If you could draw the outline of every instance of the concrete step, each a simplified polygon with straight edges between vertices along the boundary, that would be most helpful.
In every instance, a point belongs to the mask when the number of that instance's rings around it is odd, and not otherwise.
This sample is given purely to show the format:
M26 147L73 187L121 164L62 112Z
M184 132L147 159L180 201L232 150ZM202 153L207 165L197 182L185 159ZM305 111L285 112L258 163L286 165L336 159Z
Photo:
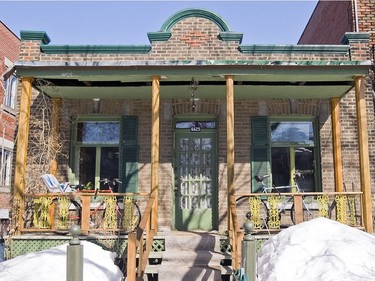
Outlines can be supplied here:
M158 280L179 281L218 281L222 279L222 274L230 277L231 273L230 266L221 266L221 261L229 256L220 253L220 237L217 233L197 232L169 232L164 234L159 233L158 236L164 237L165 241L165 250L162 254L162 260L161 264L155 265L148 265L146 268L146 273L157 274ZM229 278L223 280L231 280Z
M162 264L166 266L172 266L181 264L187 266L205 266L203 265L211 266L220 265L222 259L224 258L222 254L210 251L179 251L173 250L175 251L166 251L162 256Z
M197 250L204 251L202 250L220 251L219 242L220 236L214 233L207 233L185 232L171 232L165 234L165 245L166 249L171 250Z
M192 266L177 265L179 266L160 266L158 274L158 280L183 281L216 281L221 280L221 270L220 266L216 267L210 266L196 266L190 267Z

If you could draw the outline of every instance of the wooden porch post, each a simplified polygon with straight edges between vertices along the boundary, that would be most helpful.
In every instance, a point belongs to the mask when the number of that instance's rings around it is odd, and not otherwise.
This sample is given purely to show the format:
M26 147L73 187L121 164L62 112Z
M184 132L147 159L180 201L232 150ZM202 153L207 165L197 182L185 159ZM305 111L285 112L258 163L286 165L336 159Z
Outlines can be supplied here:
M51 144L53 153L55 153L57 149L58 145L59 134L60 124L60 117L62 100L59 98L53 98L52 101L52 117L51 138ZM55 158L51 160L49 172L54 175L56 176L57 172L57 163L56 158Z
M21 81L21 88L20 107L18 127L18 135L15 166L14 183L13 221L15 229L17 234L20 234L20 230L23 228L24 202L24 198L26 175L26 166L28 143L29 131L30 113L30 109L32 93L32 78L28 77L23 77Z
M158 176L159 168L159 147L160 123L159 119L160 97L160 77L154 76L152 79L152 118L151 122L152 126L151 147L151 196L155 196L155 201L153 205L151 217L151 228L157 231L158 223L158 196L159 180Z
M342 175L343 168L342 160L341 137L340 114L340 104L339 106L340 98L331 98L331 108L332 124L333 146L334 166L335 188L335 192L343 192L343 173Z
M227 110L226 108L227 118L227 174L228 202L228 206L227 210L228 214L228 229L232 228L231 227L231 211L230 213L231 207L235 204L234 197L234 89L233 76L226 76L226 104Z
M359 154L360 166L360 181L361 187L363 194L363 219L366 232L373 233L372 207L372 199L370 181L370 172L369 155L368 136L368 132L366 112L366 107L365 92L366 88L365 83L365 77L361 76L355 76L354 79L355 88L356 106L358 129Z

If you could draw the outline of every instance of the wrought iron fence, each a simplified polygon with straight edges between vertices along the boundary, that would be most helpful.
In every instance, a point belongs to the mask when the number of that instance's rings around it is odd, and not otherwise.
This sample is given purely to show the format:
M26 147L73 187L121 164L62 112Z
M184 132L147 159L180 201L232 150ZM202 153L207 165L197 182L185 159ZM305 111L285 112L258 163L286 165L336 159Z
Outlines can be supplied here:
M84 192L77 193L25 194L24 221L21 232L68 232L71 225L80 225L83 232L117 231L126 234L135 230L141 219L141 208L144 207L148 199L148 193L99 193L99 194Z
M315 192L313 193L257 193L237 195L237 209L243 223L247 217L254 225L256 231L278 231L283 228L319 217L323 217L335 220L353 227L364 228L362 216L363 212L362 207L362 192Z

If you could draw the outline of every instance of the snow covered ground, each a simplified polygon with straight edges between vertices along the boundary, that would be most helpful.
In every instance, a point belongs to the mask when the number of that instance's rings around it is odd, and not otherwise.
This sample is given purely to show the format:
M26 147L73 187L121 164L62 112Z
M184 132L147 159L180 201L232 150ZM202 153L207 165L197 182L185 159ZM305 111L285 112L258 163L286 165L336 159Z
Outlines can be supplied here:
M19 256L14 258L0 263L0 281L66 281L66 252L68 243L51 249ZM84 250L84 256L83 281L118 281L122 280L123 275L117 266L114 265L115 253L104 250L99 246L87 241L81 241Z
M265 242L259 254L258 271L258 281L375 281L375 236L331 220L319 218L286 229ZM47 250L24 255L0 263L0 281L66 281L66 254L67 244ZM103 250L101 247L86 241L81 241L84 248L84 281L122 281L122 272L114 265L115 253Z
M258 272L258 281L371 281L375 280L375 236L373 235L328 219L318 218L313 220L293 226L281 232L264 243L259 253Z

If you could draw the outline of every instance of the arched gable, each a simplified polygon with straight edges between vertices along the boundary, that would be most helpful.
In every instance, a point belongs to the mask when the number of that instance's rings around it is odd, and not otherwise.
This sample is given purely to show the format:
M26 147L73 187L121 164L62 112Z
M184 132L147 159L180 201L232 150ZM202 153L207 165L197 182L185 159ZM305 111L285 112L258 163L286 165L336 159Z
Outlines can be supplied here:
M174 25L180 21L190 17L198 17L207 19L213 22L219 27L222 32L226 32L231 31L229 27L223 19L218 15L210 11L202 9L186 9L178 12L169 17L162 26L160 30L162 32L169 32Z
M167 41L171 36L171 30L175 25L181 21L192 17L203 18L208 20L214 23L218 27L220 31L219 38L224 41L235 41L241 43L243 35L242 33L231 32L229 27L225 21L217 14L207 10L203 9L193 8L188 8L190 9L185 9L178 12L169 17L164 23L161 28L158 32L148 32L147 34L150 42L159 41Z

